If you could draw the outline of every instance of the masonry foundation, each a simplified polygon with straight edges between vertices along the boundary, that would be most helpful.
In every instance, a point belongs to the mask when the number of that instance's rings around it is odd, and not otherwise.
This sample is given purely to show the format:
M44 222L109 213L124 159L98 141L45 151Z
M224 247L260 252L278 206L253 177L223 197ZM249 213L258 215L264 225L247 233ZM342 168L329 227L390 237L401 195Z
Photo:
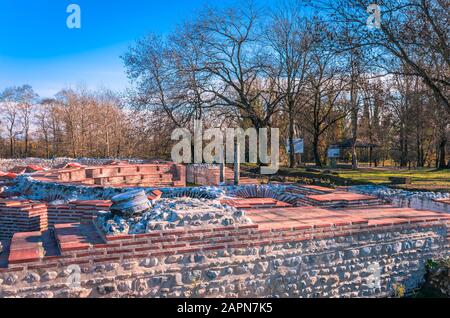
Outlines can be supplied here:
M313 223L295 224L290 227L282 223L273 222L272 226L258 219L254 225L182 229L138 235L104 236L91 225L71 224L56 226L54 234L60 251L53 255L46 238L39 242L39 233L30 233L31 240L22 235L12 241L9 253L9 267L0 271L0 297L307 297L387 297L393 294L395 285L401 284L409 293L420 286L424 278L426 262L430 259L448 256L448 218L419 211L397 211L397 213L408 214L410 218L395 222L386 217L381 223L379 216L364 220L362 215L331 217L320 216L320 210L309 211L297 207L303 211L303 219L314 219ZM30 251L39 251L43 253L36 253L30 258Z

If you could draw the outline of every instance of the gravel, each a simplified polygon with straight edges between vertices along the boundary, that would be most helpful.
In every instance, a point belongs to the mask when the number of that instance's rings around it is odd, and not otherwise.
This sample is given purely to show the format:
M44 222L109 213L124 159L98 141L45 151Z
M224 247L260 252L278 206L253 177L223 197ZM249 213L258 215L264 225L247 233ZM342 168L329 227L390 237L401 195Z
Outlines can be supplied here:
M182 198L174 199L163 199L153 202L152 208L139 217L127 219L118 216L114 216L111 212L102 212L97 219L97 224L107 235L140 234L149 233L153 231L158 231L183 227L220 226L230 226L240 224L251 224L251 220L245 216L244 212L228 205L223 205L217 200Z

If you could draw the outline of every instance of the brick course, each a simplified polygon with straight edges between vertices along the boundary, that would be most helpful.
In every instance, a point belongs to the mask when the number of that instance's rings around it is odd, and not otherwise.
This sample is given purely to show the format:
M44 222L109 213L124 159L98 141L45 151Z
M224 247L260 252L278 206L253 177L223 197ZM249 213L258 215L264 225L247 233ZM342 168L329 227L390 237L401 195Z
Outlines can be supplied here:
M165 164L148 164L138 165L124 164L95 167L76 167L69 169L56 170L39 173L32 177L40 181L48 181L71 184L81 184L95 186L135 187L139 186L144 187L182 187L186 186L186 168L182 165L169 163Z
M299 208L286 208L255 210L248 211L248 215L257 224L225 227L187 228L136 235L104 236L92 223L82 224L78 223L68 224L59 224L55 226L55 237L61 253L60 258L68 264L72 261L90 263L109 262L111 257L115 257L119 260L132 259L139 259L143 257L155 257L163 255L174 255L215 250L221 250L279 244L304 242L303 241L343 237L351 235L359 235L383 233L402 230L416 230L439 227L448 233L448 227L450 223L450 216L437 213L407 209L392 209L385 211L373 212L367 215L353 211L345 211L338 212L306 207ZM57 260L58 255L50 260L43 258L37 262L43 264ZM15 261L21 264L26 263L27 257L21 261L15 257ZM444 241L449 239L445 233ZM403 215L403 220L397 217ZM36 237L36 232L31 234Z
M0 199L0 240L10 240L15 233L22 232L44 231L48 228L47 208L46 204L25 200L12 200Z

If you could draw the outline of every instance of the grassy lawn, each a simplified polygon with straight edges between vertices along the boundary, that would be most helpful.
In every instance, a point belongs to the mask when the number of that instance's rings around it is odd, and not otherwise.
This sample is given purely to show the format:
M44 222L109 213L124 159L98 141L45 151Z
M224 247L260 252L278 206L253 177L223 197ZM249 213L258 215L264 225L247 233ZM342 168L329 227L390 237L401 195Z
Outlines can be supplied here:
M383 184L390 185L389 177L410 177L413 183L409 185L397 185L392 187L410 190L427 191L433 191L450 192L450 170L423 169L409 170L388 169L380 168L364 168L357 170L338 169L334 170L321 169L321 171L314 172L309 169L301 168L289 169L291 168L281 167L277 175L293 179L309 178L330 179L326 182L334 183L336 185L347 185L370 184L382 185ZM257 172L258 170L255 165L244 165L243 170Z
M389 177L412 177L412 185L402 185L401 188L414 189L435 189L433 190L445 189L450 190L450 170L421 169L419 170L395 170L373 169L362 169L357 171L353 170L345 171L344 170L336 171L339 177L352 180L363 183L372 184L389 184Z

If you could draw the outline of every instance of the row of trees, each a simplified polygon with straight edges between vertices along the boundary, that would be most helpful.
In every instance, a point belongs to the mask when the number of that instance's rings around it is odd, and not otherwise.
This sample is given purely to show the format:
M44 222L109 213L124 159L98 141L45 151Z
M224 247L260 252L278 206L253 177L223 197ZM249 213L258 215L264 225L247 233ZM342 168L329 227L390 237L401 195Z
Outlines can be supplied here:
M6 89L1 96L2 148L0 155L15 156L37 155L46 156L128 156L168 158L173 143L169 138L174 128L192 128L194 119L202 120L207 127L279 127L293 150L294 138L305 138L306 151L303 160L312 161L319 166L325 162L327 146L350 139L349 157L356 168L359 159L380 165L392 160L402 167L409 165L446 167L450 117L449 96L449 63L447 1L443 0L401 0L379 1L382 12L380 29L370 29L367 24L369 1L359 0L310 1L280 0L268 8L259 7L250 2L239 2L235 7L220 9L207 7L194 19L184 22L168 35L151 34L137 42L122 56L133 89L119 98L110 92L90 92L84 89L63 91L51 100L38 100L29 86ZM357 153L358 141L369 145L367 153ZM292 166L297 164L293 151L284 158Z
M91 92L83 88L75 90L63 90L53 98L40 99L30 86L25 86L7 88L0 96L0 116L1 126L0 133L4 138L0 139L0 155L12 158L34 156L47 158L61 156L82 157L108 157L120 155L125 155L129 146L126 141L126 130L127 119L121 107L121 101L112 93L107 91Z
M245 127L279 127L284 130L292 149L294 137L304 137L311 144L310 154L316 165L322 165L326 146L345 138L351 138L353 167L357 166L356 146L360 136L370 145L370 160L376 164L391 157L402 166L415 162L418 167L434 163L441 168L445 167L450 111L448 99L449 71L447 38L448 32L448 4L440 0L408 0L382 1L380 8L383 12L380 29L374 30L367 26L369 1L357 0L339 1L313 1L307 4L301 1L278 1L276 6L266 10L247 2L238 8L206 9L196 18L181 25L169 36L150 35L137 43L124 57L129 77L135 84L132 106L157 112L171 127L185 127L191 124L193 118L204 120L212 125L224 124ZM295 166L294 152L290 151L290 165Z

